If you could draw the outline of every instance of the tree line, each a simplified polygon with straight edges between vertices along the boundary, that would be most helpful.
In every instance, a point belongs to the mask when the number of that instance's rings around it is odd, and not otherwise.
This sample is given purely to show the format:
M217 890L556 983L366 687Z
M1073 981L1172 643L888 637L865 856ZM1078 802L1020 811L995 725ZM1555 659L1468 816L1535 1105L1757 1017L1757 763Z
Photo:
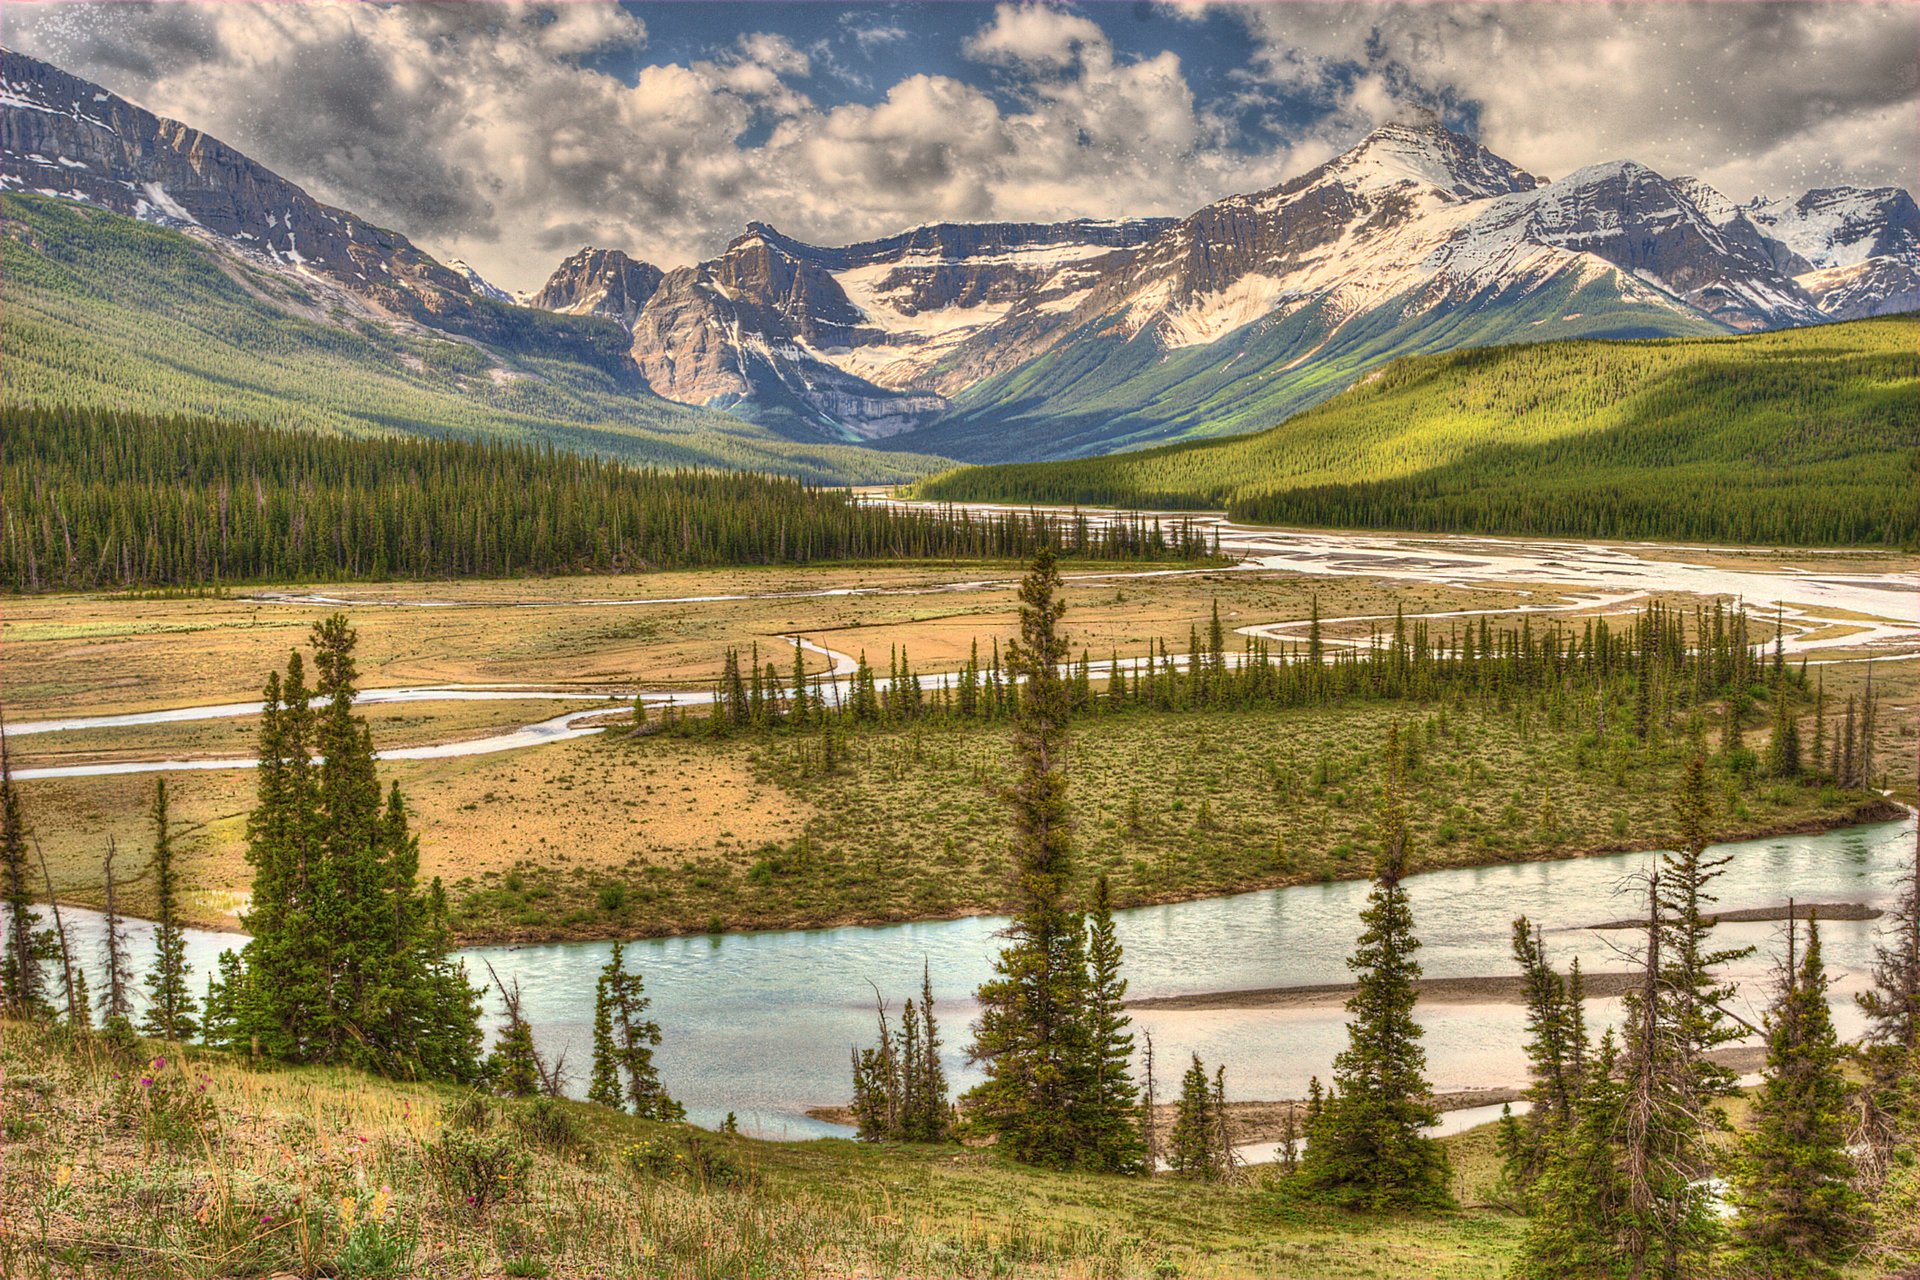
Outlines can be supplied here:
M1603 741L1616 732L1643 746L1674 732L1702 751L1716 734L1724 758L1737 773L1787 778L1824 774L1848 789L1864 789L1876 775L1872 747L1879 707L1870 672L1864 692L1830 703L1820 675L1785 660L1783 626L1776 618L1770 642L1762 633L1764 620L1720 600L1685 612L1656 600L1621 623L1593 617L1574 628L1557 620L1540 627L1524 614L1517 625L1496 628L1486 616L1439 631L1426 620L1396 616L1390 630L1373 630L1362 644L1335 643L1325 635L1315 599L1304 638L1285 644L1249 637L1231 651L1216 601L1206 630L1191 626L1186 655L1173 656L1159 640L1138 656L1113 653L1097 666L1090 651L1058 655L1066 714L1071 718L1126 713L1317 707L1360 701L1426 702L1469 697L1539 709L1551 724L1588 723ZM818 765L830 773L846 757L849 732L921 722L1018 722L1032 684L994 638L984 658L977 639L963 668L949 677L922 678L903 648L891 650L884 679L863 651L845 683L825 673L809 673L797 643L789 670L763 658L758 646L726 651L703 712L672 704L657 710L635 699L635 730L693 736L804 732L818 736ZM1764 757L1746 745L1763 712L1772 729ZM1801 742L1800 718L1812 710L1812 741Z
M1698 539L1778 544L1914 546L1920 539L1920 372L1914 316L1898 316L1726 339L1571 341L1486 347L1395 360L1327 401L1260 432L1083 459L961 468L918 483L920 496L945 500L1224 509L1235 519L1265 524L1617 538Z
M748 472L652 469L530 445L403 437L352 439L177 417L150 417L85 409L4 407L0 423L8 441L1 481L0 584L13 591L628 571L744 564L800 564L851 560L1025 558L1046 542L1075 557L1120 560L1203 559L1218 550L1190 521L1111 520L1033 512L908 509L864 502L849 491Z

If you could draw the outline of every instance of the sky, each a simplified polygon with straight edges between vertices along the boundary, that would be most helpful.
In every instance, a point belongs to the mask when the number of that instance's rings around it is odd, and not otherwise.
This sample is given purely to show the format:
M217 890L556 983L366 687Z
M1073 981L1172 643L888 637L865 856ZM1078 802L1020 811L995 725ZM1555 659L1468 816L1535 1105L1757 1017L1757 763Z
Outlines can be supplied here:
M1842 183L1920 187L1920 3L1754 2L1221 3L1145 0L1071 4L915 3L371 3L364 0L114 3L8 0L0 40L218 137L331 202L401 231L438 256L463 258L505 288L535 288L562 258L584 245L615 247L668 268L715 255L753 219L815 243L846 243L937 220L1021 220L1185 214L1225 195L1262 190L1321 163L1384 122L1439 119L1531 172L1558 178L1585 164L1632 158L1670 176L1698 175L1738 201Z

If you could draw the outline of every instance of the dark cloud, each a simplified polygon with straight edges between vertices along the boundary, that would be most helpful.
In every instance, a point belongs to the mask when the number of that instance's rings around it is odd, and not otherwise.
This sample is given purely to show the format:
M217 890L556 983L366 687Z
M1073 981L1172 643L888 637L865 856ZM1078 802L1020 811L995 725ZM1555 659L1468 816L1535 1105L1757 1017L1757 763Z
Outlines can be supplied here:
M8 41L223 138L329 200L405 231L436 252L460 255L513 288L536 285L557 256L588 242L615 245L670 266L712 253L753 217L826 242L852 240L935 219L1181 213L1228 192L1258 190L1321 160L1381 122L1429 109L1530 170L1558 174L1593 161L1633 157L1669 173L1694 172L1738 197L1841 181L1913 183L1920 90L1920 6L1901 4L1306 4L1229 6L1249 38L1213 63L1185 62L1170 47L1197 6L980 6L967 75L911 74L862 101L833 101L831 85L865 83L822 39L802 45L755 28L753 7L724 8L742 21L704 60L636 62L645 21L608 3L387 4L316 0L300 4L79 4L11 7ZM913 38L901 10L862 8L840 20L844 51L900 50ZM1154 30L1168 31L1166 51L1118 53L1108 32Z

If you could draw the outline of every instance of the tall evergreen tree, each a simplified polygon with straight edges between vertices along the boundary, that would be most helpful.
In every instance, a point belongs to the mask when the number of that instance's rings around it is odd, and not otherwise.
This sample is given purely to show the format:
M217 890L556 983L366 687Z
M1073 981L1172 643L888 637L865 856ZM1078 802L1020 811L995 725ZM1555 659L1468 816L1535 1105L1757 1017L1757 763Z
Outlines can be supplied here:
M971 1116L996 1133L1012 1157L1032 1164L1074 1166L1091 1155L1091 1144L1076 1124L1081 1099L1091 1084L1084 1007L1088 978L1082 921L1067 903L1071 855L1064 761L1068 715L1067 690L1060 673L1068 648L1057 627L1064 608L1053 551L1042 547L1020 589L1021 639L1010 647L1009 674L1026 682L1016 713L1014 742L1019 774L1008 796L1013 813L1016 907L992 978L979 989L980 1016L968 1057L983 1067L987 1078L970 1092Z
M500 981L497 974L493 974L494 983L501 995L504 1008L504 1019L482 1074L485 1083L494 1093L511 1098L529 1098L543 1093L548 1072L539 1054L530 1023L524 1015L521 995L517 979L511 984Z
M32 908L26 825L16 786L12 778L8 743L4 726L0 724L0 889L7 911L5 953L0 958L0 1007L13 1017L36 1017L48 1011L42 970L43 952L35 928L40 918Z
M132 989L133 979L121 917L118 909L114 863L117 853L116 841L110 834L103 866L104 885L102 958L107 986L102 993L102 1021L109 1024L130 1019L133 1011Z
M1619 1233L1627 1214L1628 1188L1622 1168L1626 1088L1619 1076L1619 1050L1611 1027L1604 1034L1582 1081L1574 1125L1553 1136L1531 1198L1533 1209L1514 1273L1521 1280L1614 1280L1627 1274Z
M1086 1014L1094 1075L1079 1126L1092 1150L1085 1163L1090 1167L1119 1172L1136 1172L1145 1166L1145 1155L1137 1121L1138 1091L1131 1074L1133 1043L1130 1018L1125 1011L1126 980L1121 974L1122 950L1114 931L1108 877L1104 873L1096 879L1092 909L1088 918L1088 955L1090 967Z
M1837 1277L1860 1235L1865 1203L1852 1184L1855 1169L1847 1150L1850 1090L1843 1073L1844 1053L1830 1018L1817 921L1809 916L1804 959L1795 957L1795 921L1788 919L1788 948L1779 991L1767 1016L1767 1059L1762 1083L1739 1143L1730 1179L1735 1216L1732 1229L1738 1274L1754 1277Z
M1175 1119L1168 1139L1167 1162L1170 1169L1182 1177L1212 1181L1220 1177L1222 1171L1218 1138L1219 1125L1213 1089L1201 1059L1196 1053L1183 1077L1181 1090L1176 1106Z
M1707 1056L1715 1049L1744 1037L1746 1030L1725 1012L1737 987L1719 976L1726 965L1750 956L1752 947L1715 950L1711 945L1713 884L1724 872L1730 856L1710 857L1707 852L1712 810L1704 759L1696 755L1688 762L1673 803L1680 836L1677 850L1664 854L1659 878L1663 965L1659 1009L1667 1025L1662 1029L1675 1052L1689 1104L1701 1106L1704 1119L1718 1124L1720 1114L1710 1101L1733 1092L1734 1073Z
M1531 1106L1524 1120L1515 1120L1507 1131L1506 1176L1508 1183L1524 1194L1533 1186L1572 1120L1582 1081L1580 1077L1585 1053L1585 1031L1568 982L1548 963L1541 931L1523 916L1514 921L1512 939L1514 957L1521 968L1526 996L1530 1085L1527 1094Z
M652 1001L644 993L643 975L625 970L623 944L615 942L596 986L595 1050L592 1077L593 1087L598 1090L604 1081L612 1084L615 1102L641 1118L673 1122L684 1118L684 1110L662 1087L652 1053L662 1040L660 1025L645 1015ZM600 1012L604 1006L609 1030L604 1043L599 1032Z
M479 1071L478 995L455 958L443 890L436 880L423 891L417 884L419 852L397 785L382 795L370 733L354 712L356 635L343 615L330 616L312 629L318 685L308 688L305 664L296 650L284 674L270 673L264 694L257 803L248 823L248 858L255 868L252 903L245 923L252 937L240 956L241 990L216 989L230 1041L282 1060L349 1063L393 1075L471 1081Z
M1377 1209L1444 1206L1451 1203L1449 1163L1444 1149L1423 1131L1439 1120L1424 1073L1423 1031L1413 1017L1421 968L1413 956L1419 946L1403 882L1409 849L1402 757L1397 726L1387 743L1387 779L1380 805L1381 846L1374 888L1361 917L1364 927L1348 966L1356 973L1357 991L1347 1004L1349 1046L1335 1058L1335 1085L1310 1132L1302 1172L1319 1195L1333 1203Z
M178 917L178 883L174 866L166 783L163 776L156 780L150 817L153 829L153 861L156 901L155 936L155 963L146 980L150 1005L141 1029L147 1036L181 1042L193 1038L198 1028L193 997L188 994L187 975L191 967L186 961L184 932Z

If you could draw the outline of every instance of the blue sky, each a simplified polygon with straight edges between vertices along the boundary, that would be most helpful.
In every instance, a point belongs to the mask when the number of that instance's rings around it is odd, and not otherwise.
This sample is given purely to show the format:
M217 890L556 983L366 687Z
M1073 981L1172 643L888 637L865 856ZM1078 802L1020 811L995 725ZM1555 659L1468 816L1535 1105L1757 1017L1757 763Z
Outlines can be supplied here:
M440 256L461 256L506 287L529 288L581 244L614 246L669 267L714 254L754 218L816 242L845 243L928 221L1182 215L1226 194L1261 190L1320 163L1387 121L1438 118L1534 173L1558 177L1582 165L1630 157L1665 173L1698 175L1738 200L1840 183L1913 185L1920 140L1920 5L1905 3L1207 3L1195 0L1062 4L611 3L375 3L370 1L95 3L8 4L4 40L230 142L329 200L403 231Z

